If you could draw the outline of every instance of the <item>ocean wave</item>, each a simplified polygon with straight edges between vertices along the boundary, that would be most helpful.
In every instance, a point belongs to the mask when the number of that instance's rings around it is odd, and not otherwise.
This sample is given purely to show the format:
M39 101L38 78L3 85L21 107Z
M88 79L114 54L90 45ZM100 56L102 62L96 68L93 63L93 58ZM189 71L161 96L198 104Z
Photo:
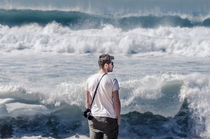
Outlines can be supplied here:
M84 136L88 136L88 132L87 121L80 115L81 111L76 115L72 118L72 111L66 111L70 113L69 114L68 120L62 118L53 113L46 115L35 115L34 117L22 116L11 118L13 117L8 117L0 118L0 134L2 138L14 137L21 138L25 136L32 136L36 135L41 137L60 138L65 138L72 137L79 138ZM178 114L174 117L164 117L160 115L156 115L150 112L140 113L135 111L127 114L121 115L121 122L119 138L131 138L131 137L135 139L140 138L151 138L151 137L156 139L161 138L188 138L197 136L192 133L192 129L194 128L191 123L193 120L191 116L191 113L188 107L187 103L185 103Z
M28 25L11 27L0 25L0 52L5 52L7 53L19 51L24 53L37 52L68 53L73 54L83 54L106 53L121 54L125 55L144 54L159 54L174 55L192 57L210 57L209 37L209 28L201 27L192 28L166 27L161 27L154 29L136 28L131 30L125 31L119 28L114 27L111 25L105 25L100 29L93 29L75 30L61 25L54 22L45 26L41 26L37 24L32 24Z
M155 114L162 115L166 117L173 116L178 112L183 102L179 99L181 88L183 84L181 77L177 76L179 77L168 75L163 75L159 76L147 76L140 80L132 81L125 82L121 84L122 88L121 86L122 107L125 107L122 110L123 113L127 113L131 111L135 111L144 112L149 111Z
M195 74L183 75L167 74L146 76L137 80L120 82L121 89L120 92L120 97L122 104L122 124L120 127L120 135L123 137L127 137L127 133L134 138L165 137L181 138L202 137L208 137L209 125L209 108L210 104L209 101L210 79L209 75L194 73ZM82 135L87 135L88 131L87 122L82 116L82 112L84 109L84 84L75 84L70 82L66 82L58 85L53 91L44 93L38 92L34 92L19 86L15 86L1 85L0 98L0 111L1 115L0 120L1 129L0 132L1 136L6 135L16 136L20 133L19 137L30 135L39 135L53 137L64 137L73 136L77 134Z
M143 113L149 111L155 114L161 115L165 117L172 117L177 114L184 100L187 99L190 103L190 108L192 105L192 108L197 107L197 103L200 103L199 100L202 96L208 98L209 85L210 79L208 75L204 75L196 73L198 74L182 75L168 74L154 75L146 76L138 80L120 82L121 89L120 98L122 102L122 113L125 114L133 111L137 111ZM48 112L69 106L77 107L83 109L85 104L84 87L84 83L77 84L70 82L64 82L57 85L54 89L42 92L35 92L17 85L0 85L0 97L1 113L6 107L7 114L11 116L13 111L17 111L23 108L24 111L28 109L28 110L40 108L40 110ZM197 95L199 98L195 99ZM18 114L22 114L21 112Z
M129 131L131 139L132 138L144 138L142 139L151 138L157 139L160 138L178 138L176 139L182 138L186 139L200 136L198 134L194 134L193 130L194 130L193 124L190 124L194 122L192 115L192 113L188 107L188 105L187 101L185 101L177 114L173 117L165 117L160 115L156 115L150 112L140 113L135 111L121 116L122 126L126 128L122 129L121 133L124 137Z
M0 1L0 8L3 9L32 9L45 11L47 10L51 10L70 11L75 10L85 12L108 14L122 14L143 13L147 12L152 13L168 13L170 12L185 13L193 15L196 15L209 13L209 6L210 4L208 0L196 1L192 0L178 1L172 1L160 0L157 2L155 2L151 0L146 1L132 0L128 2L128 1L117 0L111 1L113 0L100 0L102 1L92 0L85 1L83 0L72 1L60 0L59 4L58 2L54 0L50 1L44 1L40 0L32 1L27 1L19 0L15 1L3 0L4 1Z
M30 10L0 10L0 24L4 25L13 26L18 26L27 24L36 23L40 25L44 25L48 24L52 22L56 22L65 26L68 26L75 29L99 28L100 28L105 24L110 24L116 27L118 27L124 29L131 29L139 27L148 28L154 28L162 26L181 27L193 27L200 26L209 27L210 25L209 20L210 20L207 16L205 19L200 18L199 21L196 16L195 19L191 17L186 17L184 18L178 15L166 15L158 16L152 15L138 16L140 15L132 16L133 15L127 16L121 16L101 15L97 15L79 12L80 11L50 11Z

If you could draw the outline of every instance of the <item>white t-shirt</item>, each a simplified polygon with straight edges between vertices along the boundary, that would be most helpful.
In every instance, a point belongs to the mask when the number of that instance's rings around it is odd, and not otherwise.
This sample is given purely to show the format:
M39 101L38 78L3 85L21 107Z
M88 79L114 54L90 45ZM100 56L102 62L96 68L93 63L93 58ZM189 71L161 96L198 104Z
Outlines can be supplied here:
M102 79L100 83L94 100L91 110L92 115L95 116L105 117L116 118L116 114L114 110L113 99L113 97L112 92L118 90L119 90L119 85L117 79L111 77L110 75L106 74ZM87 79L86 87L85 90L89 92L90 92L91 97L93 98L94 93L97 85L103 74L100 74L98 73L91 76Z

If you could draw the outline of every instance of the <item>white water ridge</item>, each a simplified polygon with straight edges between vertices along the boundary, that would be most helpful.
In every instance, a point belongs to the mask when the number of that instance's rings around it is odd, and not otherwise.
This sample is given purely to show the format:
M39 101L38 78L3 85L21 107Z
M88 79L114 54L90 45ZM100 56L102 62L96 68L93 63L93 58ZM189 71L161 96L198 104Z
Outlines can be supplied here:
M128 55L137 54L149 54L153 53L162 54L168 54L184 56L191 57L210 57L209 36L209 28L201 27L190 28L168 27L161 27L153 29L138 28L126 31L114 27L110 25L104 25L104 27L100 29L73 30L70 28L62 26L56 23L52 23L43 27L36 24L27 25L21 26L11 27L0 25L0 52L7 52L7 53L19 51L51 52L56 53L86 54L87 53L102 53L100 52L108 53Z

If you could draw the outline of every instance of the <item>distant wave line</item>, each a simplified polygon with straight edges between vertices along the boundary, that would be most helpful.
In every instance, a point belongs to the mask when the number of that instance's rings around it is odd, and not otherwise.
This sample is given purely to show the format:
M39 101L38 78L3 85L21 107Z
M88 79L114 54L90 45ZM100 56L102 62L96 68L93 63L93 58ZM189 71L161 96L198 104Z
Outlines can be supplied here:
M208 18L201 20L197 21L190 18L184 18L180 16L176 15L172 15L154 16L155 15L136 16L130 15L132 16L123 16L125 17L110 15L96 15L74 11L64 12L66 11L51 11L29 10L0 10L0 24L4 25L13 26L19 26L27 24L36 23L44 26L52 22L56 22L64 26L68 26L75 29L94 28L99 28L103 27L104 24L110 24L116 27L118 27L124 29L131 29L139 27L148 28L154 28L162 26L181 27L190 27L188 28L200 26L209 27L210 27L210 18Z

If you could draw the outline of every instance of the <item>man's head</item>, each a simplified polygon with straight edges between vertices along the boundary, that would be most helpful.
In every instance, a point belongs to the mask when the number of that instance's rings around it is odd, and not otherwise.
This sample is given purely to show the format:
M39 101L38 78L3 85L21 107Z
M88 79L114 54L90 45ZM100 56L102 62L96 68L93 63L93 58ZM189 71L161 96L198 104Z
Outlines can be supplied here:
M98 64L99 64L100 69L106 70L108 72L112 72L113 70L113 66L114 66L112 61L114 58L115 57L108 54L103 54L99 56Z

